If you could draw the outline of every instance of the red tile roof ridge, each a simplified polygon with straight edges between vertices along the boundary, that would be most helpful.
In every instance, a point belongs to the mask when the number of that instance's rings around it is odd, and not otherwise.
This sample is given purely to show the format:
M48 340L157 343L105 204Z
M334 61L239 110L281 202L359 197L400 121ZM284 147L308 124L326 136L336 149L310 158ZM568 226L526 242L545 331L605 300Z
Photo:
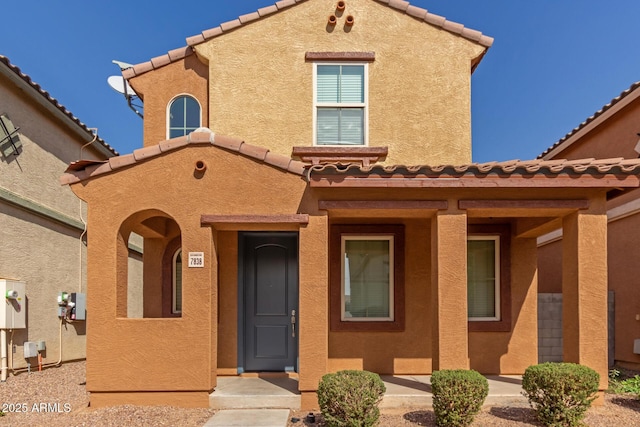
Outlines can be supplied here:
M194 53L192 47L229 32L255 21L309 0L281 0L272 5L261 8L254 12L242 15L235 19L221 23L216 27L204 30L200 33L186 38L187 46L172 50L167 54L156 57L127 69L122 72L125 79L129 79L182 59ZM398 0L373 0L426 23L462 37L488 48L492 46L494 39L483 34L479 31L468 28L462 24L448 20L444 17L429 12L425 9L411 5L408 1Z
M200 128L188 135L162 141L156 145L139 148L130 154L122 155L110 158L107 162L93 162L84 161L72 162L60 180L61 185L72 184L78 182L140 163L172 151L191 145L201 145L208 144L258 161L283 170L302 176L305 172L305 164L282 154L272 153L267 148L246 143L240 139L216 134L207 128ZM107 167L101 163L108 163Z
M25 73L17 66L11 63L8 57L0 54L0 63L2 63L10 70L28 85L34 89L40 95L66 116L80 128L84 131L88 133L88 137L93 137L94 135L91 129L88 128L86 124L82 122L61 104L57 99L52 97L49 92L44 90L40 85L32 80L30 76ZM100 137L95 140L115 156L120 154Z
M543 152L537 157L541 159L550 154L557 149L561 149L568 144L572 137L587 126L592 123L626 98L640 88L640 81L638 81L622 92L599 110L589 117ZM640 97L640 92L637 93Z

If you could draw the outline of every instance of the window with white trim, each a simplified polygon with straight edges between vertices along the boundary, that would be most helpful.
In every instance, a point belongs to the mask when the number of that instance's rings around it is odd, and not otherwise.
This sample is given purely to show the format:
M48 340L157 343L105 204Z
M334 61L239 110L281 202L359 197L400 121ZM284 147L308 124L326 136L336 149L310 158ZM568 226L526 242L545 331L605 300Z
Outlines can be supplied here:
M500 236L486 236L468 236L467 243L467 277L468 317L469 321L497 321L501 319L500 306Z
M172 313L177 314L182 312L182 252L180 248L175 253L173 257L172 266Z
M394 285L393 259L394 235L382 235L380 236L342 236L341 248L342 256L342 298L341 321L394 321L393 289Z
M200 105L196 99L187 95L182 95L173 99L170 104L168 112L168 138L173 138L186 135L194 131L201 126L201 110Z
M368 64L336 64L314 63L314 145L367 145L367 122Z

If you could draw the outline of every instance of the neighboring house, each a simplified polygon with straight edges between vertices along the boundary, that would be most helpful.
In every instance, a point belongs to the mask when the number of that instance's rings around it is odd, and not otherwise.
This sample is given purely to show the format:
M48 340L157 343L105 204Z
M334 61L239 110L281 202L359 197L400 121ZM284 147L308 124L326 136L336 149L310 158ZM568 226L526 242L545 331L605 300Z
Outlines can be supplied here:
M471 163L470 75L492 43L491 38L401 1L349 0L285 0L187 39L188 46L124 71L124 76L145 103L144 147L106 162L76 164L60 179L87 203L91 236L88 257L90 329L87 345L87 384L92 406L131 403L207 406L218 376L261 371L297 371L303 408L317 407L315 392L322 374L342 369L364 369L383 374L426 374L446 368L472 368L487 374L520 374L537 360L537 238L561 226L565 232L563 272L566 313L564 359L594 367L601 375L600 389L607 388L606 327L600 320L606 315L606 197L609 190L639 187L640 161L608 161ZM144 238L144 276L142 286L127 279L127 244L132 235ZM132 304L143 317L130 315Z
M640 236L640 190L634 190L607 201L608 233L607 237L608 281L610 293L610 328L610 363L640 370L640 263L640 248L637 243ZM640 127L640 83L635 83L629 88L543 153L540 158L544 160L594 158L637 159L640 153L639 137ZM562 298L562 231L557 231L540 238L539 259L539 291L557 299Z
M84 321L71 319L71 313L62 320L58 314L60 293L86 293L86 225L86 205L69 188L60 186L59 177L70 161L80 158L103 160L118 154L83 123L4 56L0 56L0 147L2 151L0 163L0 213L1 237L0 278L24 283L27 304L23 295L19 296L20 313L26 313L26 328L1 331L8 348L6 364L20 371L31 363L31 369L38 369L37 357L25 359L23 346L25 342L44 342L45 349L39 351L44 365L58 364L62 361L84 359L86 354L86 325ZM3 313L13 313L11 303L2 291L0 302L4 307Z

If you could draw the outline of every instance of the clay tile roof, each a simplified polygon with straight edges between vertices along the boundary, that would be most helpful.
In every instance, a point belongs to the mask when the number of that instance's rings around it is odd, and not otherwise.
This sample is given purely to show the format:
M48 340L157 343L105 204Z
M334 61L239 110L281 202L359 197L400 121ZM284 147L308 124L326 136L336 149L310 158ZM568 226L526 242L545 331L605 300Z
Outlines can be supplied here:
M521 161L517 160L502 162L475 163L463 165L420 165L412 166L400 165L386 166L377 164L366 167L355 164L324 164L307 166L309 176L324 176L339 175L359 177L375 176L392 178L395 176L404 178L410 176L436 178L451 178L470 177L481 178L489 176L498 176L503 177L541 175L552 178L561 174L570 175L589 173L595 175L611 173L621 175L640 175L640 159L630 159L614 158L606 159L554 160L550 161L540 160Z
M65 173L59 180L62 185L77 183L94 177L144 162L164 154L187 146L204 145L212 145L217 147L301 176L305 175L305 163L293 160L288 156L272 153L266 148L246 143L242 140L222 135L217 135L207 128L201 128L188 135L163 141L156 145L140 148L130 154L113 157L105 162L79 160L70 164Z
M635 82L627 89L614 98L600 109L567 134L538 156L538 158L543 158L555 150L560 148L564 148L563 146L568 144L572 137L587 126L602 116L624 100L638 89L640 94L640 82Z
M37 83L32 80L30 76L22 72L20 68L11 63L7 57L0 55L0 64L4 64L4 66L37 92L38 96L42 97L66 116L73 122L83 131L87 133L88 138L93 138L94 136L93 132L82 122L54 98ZM119 153L101 138L97 137L96 141L104 147L111 153L117 156Z
M254 12L243 15L233 20L222 23L217 27L205 30L198 34L186 38L187 47L173 50L167 54L154 58L149 61L138 64L130 68L123 70L123 76L127 79L135 77L168 64L182 59L194 53L192 47L251 23L267 16L308 0L281 0L270 6L261 8ZM494 39L478 31L467 28L462 24L450 21L443 17L429 12L425 9L414 6L404 0L373 0L424 22L460 36L488 48L492 46Z

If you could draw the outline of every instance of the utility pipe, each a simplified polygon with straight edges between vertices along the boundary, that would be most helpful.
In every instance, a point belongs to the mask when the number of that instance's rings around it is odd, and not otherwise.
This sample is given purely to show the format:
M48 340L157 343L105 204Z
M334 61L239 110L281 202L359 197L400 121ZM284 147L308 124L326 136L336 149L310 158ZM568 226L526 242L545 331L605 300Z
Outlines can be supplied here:
M8 365L7 362L7 337L5 329L0 329L0 346L1 368L0 381L5 382L7 378Z
M59 340L59 357L58 361L42 365L42 368L45 368L53 366L60 366L62 362L62 332L64 319L60 317ZM27 368L23 368L15 369L13 366L13 355L12 355L10 367L9 369L14 373L21 372L29 370L30 372L30 363ZM14 330L12 330L10 345L13 346L13 334Z

